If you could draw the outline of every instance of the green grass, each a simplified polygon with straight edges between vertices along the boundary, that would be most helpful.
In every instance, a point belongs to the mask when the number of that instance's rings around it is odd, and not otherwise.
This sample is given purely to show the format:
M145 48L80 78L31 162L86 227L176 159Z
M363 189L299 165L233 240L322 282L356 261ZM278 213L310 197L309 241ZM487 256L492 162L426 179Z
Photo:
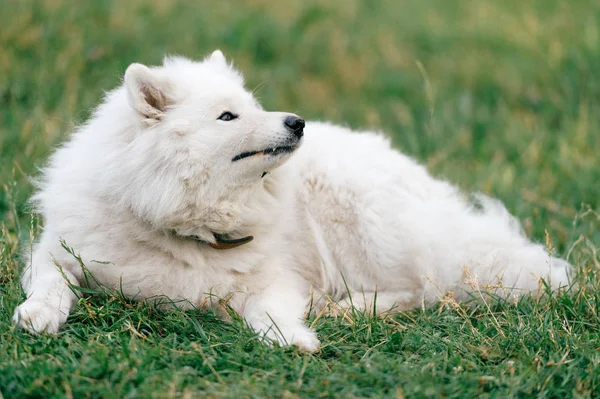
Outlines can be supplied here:
M297 397L569 397L600 398L600 292L599 288L600 212L600 2L592 0L364 1L347 0L270 2L266 0L185 2L165 1L89 2L0 0L0 184L0 222L0 397ZM324 342L321 351L311 356L290 348L267 347L238 320L228 325L203 312L159 312L147 305L129 302L112 292L99 292L83 299L58 336L35 337L13 329L9 319L23 295L17 281L20 251L27 251L26 239L40 229L27 213L26 200L32 191L31 177L75 125L84 121L105 91L115 86L130 62L159 63L166 52L198 58L220 47L246 75L249 89L259 86L258 95L267 109L293 111L309 119L325 119L357 127L388 131L399 148L427 164L434 174L448 178L467 190L483 191L502 199L534 240L547 241L556 253L568 256L578 271L579 286L563 293L492 304L489 308L477 297L469 307L446 301L428 310L419 309L382 320L355 313L336 319L310 317Z

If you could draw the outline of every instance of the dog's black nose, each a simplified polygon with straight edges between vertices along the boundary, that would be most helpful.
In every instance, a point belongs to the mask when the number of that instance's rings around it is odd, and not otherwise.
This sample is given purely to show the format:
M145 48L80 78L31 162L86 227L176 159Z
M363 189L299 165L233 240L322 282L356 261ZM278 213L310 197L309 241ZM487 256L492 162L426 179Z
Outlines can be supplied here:
M301 118L297 116L289 116L285 118L284 122L285 126L289 128L294 134L297 138L301 138L303 135L303 129L305 125L305 121Z

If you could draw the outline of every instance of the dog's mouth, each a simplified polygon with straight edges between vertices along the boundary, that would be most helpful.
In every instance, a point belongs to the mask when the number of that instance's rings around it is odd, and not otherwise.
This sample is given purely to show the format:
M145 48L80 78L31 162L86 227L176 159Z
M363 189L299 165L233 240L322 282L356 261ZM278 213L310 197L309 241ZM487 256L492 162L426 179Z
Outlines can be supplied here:
M249 151L241 153L232 158L232 162L238 161L249 157L256 156L274 156L282 154L294 152L293 151L299 146L295 145L290 145L288 146L281 146L270 148L258 151Z

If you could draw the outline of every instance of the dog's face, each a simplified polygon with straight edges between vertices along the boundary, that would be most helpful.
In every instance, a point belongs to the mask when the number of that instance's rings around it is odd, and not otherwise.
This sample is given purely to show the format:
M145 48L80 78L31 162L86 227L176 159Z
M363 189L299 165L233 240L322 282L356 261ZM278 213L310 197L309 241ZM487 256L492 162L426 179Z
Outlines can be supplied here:
M199 208L212 209L222 208L223 204L233 200L233 193L258 183L265 174L284 163L302 142L304 121L296 115L282 112L266 112L243 85L243 78L226 60L219 50L200 63L181 58L167 58L162 67L151 68L135 63L127 69L124 80L129 104L136 114L136 132L128 148L128 156L132 160L129 173L139 175L128 180L137 182L138 196L155 197L157 200L134 198L132 202L139 202L141 214L157 224L168 215L187 212L198 214ZM215 230L227 230L223 227Z
M190 160L200 165L204 173L208 167L217 174L225 174L231 179L240 179L239 183L260 178L263 174L282 164L300 144L303 135L304 121L294 114L279 112L266 112L244 87L242 76L227 63L222 53L218 50L202 62L198 63L181 58L166 59L163 67L151 69L139 64L131 65L124 76L130 102L148 128L180 143L171 143L185 148Z

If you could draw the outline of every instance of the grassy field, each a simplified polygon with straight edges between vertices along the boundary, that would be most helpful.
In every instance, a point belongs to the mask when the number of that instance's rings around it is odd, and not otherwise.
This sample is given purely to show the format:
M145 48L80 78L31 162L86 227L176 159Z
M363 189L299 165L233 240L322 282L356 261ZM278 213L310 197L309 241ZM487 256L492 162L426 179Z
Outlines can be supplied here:
M494 397L600 398L600 258L600 117L600 2L593 0L454 0L222 1L102 1L92 2L0 0L0 393L0 398L52 397L348 397L449 398ZM97 292L83 299L58 336L35 337L13 329L10 320L14 308L24 297L17 280L20 268L19 252L27 250L27 238L39 234L38 221L27 213L27 203L38 168L75 125L84 122L105 91L117 85L130 62L159 63L166 52L199 58L219 47L239 66L267 109L294 111L308 119L326 119L354 127L385 130L399 148L426 163L433 173L456 182L466 190L483 191L499 198L521 219L527 233L576 265L578 287L559 293L487 305L475 297L472 306L460 306L447 300L428 310L419 309L382 320L355 313L336 318L310 318L324 342L320 352L309 356L291 348L267 348L238 320L228 325L203 312L159 312L147 305L129 302L112 292Z

